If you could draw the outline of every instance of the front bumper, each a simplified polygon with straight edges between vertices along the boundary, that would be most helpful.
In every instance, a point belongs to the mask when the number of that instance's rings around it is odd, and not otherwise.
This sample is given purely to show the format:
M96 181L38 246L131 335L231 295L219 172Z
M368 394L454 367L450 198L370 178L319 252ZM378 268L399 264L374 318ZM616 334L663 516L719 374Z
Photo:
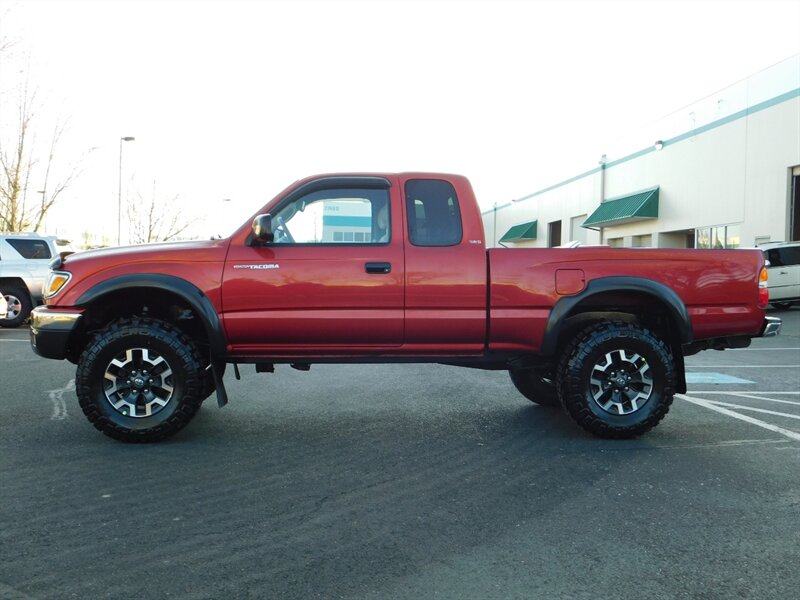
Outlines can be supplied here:
M79 325L83 315L81 310L61 310L53 309L43 306L38 306L31 313L30 335L32 350L42 357L60 360L66 358L68 341L71 335Z
M762 329L759 337L772 337L777 336L780 332L782 326L782 322L780 318L767 316L764 320L764 324L762 325Z

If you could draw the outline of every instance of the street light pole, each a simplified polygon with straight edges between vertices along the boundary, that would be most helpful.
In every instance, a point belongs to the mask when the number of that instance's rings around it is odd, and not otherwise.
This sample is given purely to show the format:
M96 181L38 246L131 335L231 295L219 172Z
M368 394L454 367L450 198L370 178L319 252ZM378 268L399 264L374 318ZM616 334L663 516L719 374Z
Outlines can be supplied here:
M122 142L130 142L135 140L135 138L131 136L125 136L120 138L119 147L119 177L118 200L118 221L117 246L121 245L121 229L122 187Z

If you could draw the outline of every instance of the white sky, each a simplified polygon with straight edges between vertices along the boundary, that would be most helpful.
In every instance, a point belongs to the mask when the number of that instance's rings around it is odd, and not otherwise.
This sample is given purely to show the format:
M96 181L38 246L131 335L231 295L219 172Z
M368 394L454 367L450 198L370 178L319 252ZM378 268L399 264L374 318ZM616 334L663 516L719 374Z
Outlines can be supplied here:
M7 88L29 55L31 81L38 86L42 115L70 115L69 137L59 158L68 160L95 146L80 180L65 193L48 229L77 239L83 230L116 230L119 137L136 136L124 149L125 190L150 196L155 180L158 197L181 196L190 213L205 219L202 234L228 233L290 182L309 174L343 171L448 171L468 175L484 208L516 198L591 168L615 139L800 51L800 1L547 2L389 2L300 2L1 1L0 35L16 43L0 77L0 86ZM8 111L10 94L2 94L0 110Z

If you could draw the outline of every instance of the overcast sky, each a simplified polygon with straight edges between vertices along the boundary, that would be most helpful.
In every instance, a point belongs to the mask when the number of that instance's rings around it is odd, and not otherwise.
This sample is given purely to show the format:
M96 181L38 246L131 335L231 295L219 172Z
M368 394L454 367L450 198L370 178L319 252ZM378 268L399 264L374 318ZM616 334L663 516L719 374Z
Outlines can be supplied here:
M468 175L484 208L516 198L593 167L615 139L800 51L800 1L584 2L388 2L239 2L1 1L0 35L15 42L0 74L3 88L25 71L37 88L42 115L70 116L70 128L61 158L68 160L95 146L81 178L63 197L54 226L73 235L86 228L116 229L119 137L135 136L124 148L124 193L151 195L154 181L158 198L179 195L205 223L203 233L228 233L290 182L309 174L342 171L448 171ZM1 110L8 111L11 95L3 93Z

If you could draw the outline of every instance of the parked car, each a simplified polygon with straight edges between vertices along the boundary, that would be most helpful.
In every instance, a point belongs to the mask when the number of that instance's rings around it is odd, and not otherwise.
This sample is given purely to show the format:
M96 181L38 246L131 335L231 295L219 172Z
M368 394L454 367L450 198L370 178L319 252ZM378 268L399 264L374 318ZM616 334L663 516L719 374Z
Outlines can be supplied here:
M4 295L2 291L0 291L0 319L5 319L7 315L8 305Z
M763 244L759 246L768 262L769 287L770 302L775 308L787 309L794 304L800 304L800 240L791 242L774 242Z
M44 236L34 233L0 233L0 287L3 291L8 305L8 311L5 317L0 318L0 327L18 327L27 319L33 307L43 302L42 288L45 280L49 273L49 264L56 255L72 253L68 241L60 240L53 236Z

